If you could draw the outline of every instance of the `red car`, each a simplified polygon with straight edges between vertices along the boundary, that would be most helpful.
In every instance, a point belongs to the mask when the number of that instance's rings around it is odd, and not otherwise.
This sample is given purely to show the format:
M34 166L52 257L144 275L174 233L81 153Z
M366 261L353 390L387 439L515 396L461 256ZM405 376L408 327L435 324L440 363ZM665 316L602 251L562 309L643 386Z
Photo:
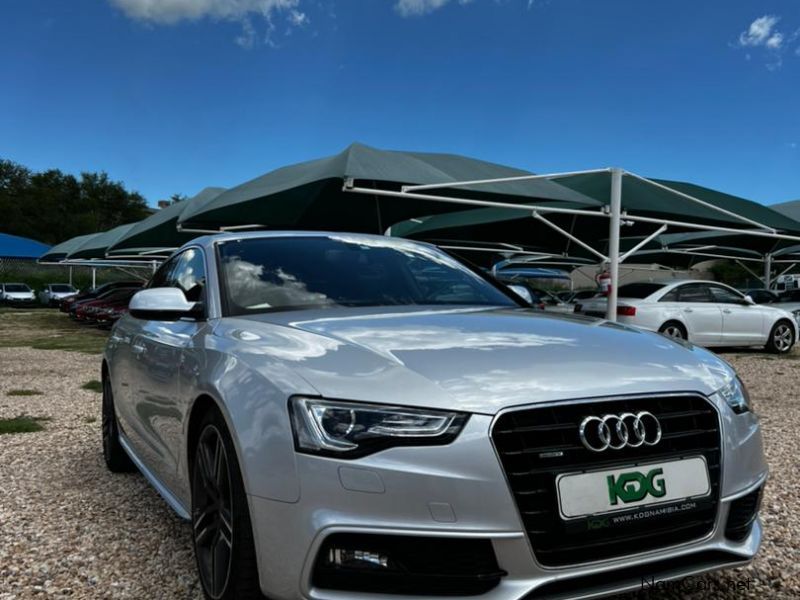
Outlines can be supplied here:
M97 298L75 303L73 305L70 310L70 315L78 321L83 322L92 323L97 320L97 315L104 309L122 304L127 305L130 299L140 288L125 288L112 290L101 295Z
M125 303L113 304L98 311L96 315L96 319L98 327L103 328L109 328L121 317L128 312L128 301L123 302Z
M59 308L61 312L71 313L73 307L76 303L98 299L104 294L117 289L128 288L139 288L143 285L141 281L117 281L104 284L92 290L88 290L65 298L60 302Z

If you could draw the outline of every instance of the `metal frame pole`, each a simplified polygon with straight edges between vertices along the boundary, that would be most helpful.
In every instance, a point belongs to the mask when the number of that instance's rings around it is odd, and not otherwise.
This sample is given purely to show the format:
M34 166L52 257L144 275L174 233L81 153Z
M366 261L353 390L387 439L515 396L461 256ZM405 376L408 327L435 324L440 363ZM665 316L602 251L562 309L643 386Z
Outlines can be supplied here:
M663 233L667 230L667 225L662 225L661 227L651 234L645 238L640 242L632 248L626 252L620 257L619 262L623 262L629 257L635 254L639 250L654 239Z
M623 171L615 167L611 171L611 186L608 259L611 282L608 295L606 319L613 322L617 321L617 306L619 275L619 255L621 227L622 181Z
M764 256L764 275L763 280L765 289L769 289L771 282L772 260L772 254L768 253Z
M92 289L95 289L96 287L96 268L93 267L92 270Z

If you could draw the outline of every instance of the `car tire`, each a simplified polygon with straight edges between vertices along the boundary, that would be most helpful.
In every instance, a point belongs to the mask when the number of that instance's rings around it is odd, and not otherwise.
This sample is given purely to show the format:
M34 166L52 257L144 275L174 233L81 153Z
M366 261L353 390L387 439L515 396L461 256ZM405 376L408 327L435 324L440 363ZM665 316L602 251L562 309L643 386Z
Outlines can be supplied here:
M771 353L778 354L784 354L790 352L795 342L795 332L791 323L787 320L780 320L775 324L770 332L766 346L766 350Z
M102 416L101 421L103 454L106 465L109 470L116 473L131 472L135 470L135 466L120 443L119 436L119 430L115 412L112 388L110 378L106 376L103 378L102 393Z
M202 418L192 454L191 476L192 522L192 539L199 576L205 597L210 600L265 600L260 590L256 555L248 504L240 469L233 443L224 420L218 410L210 409Z
M674 339L688 340L688 334L684 325L676 321L668 321L661 326L658 331L661 334L667 337Z

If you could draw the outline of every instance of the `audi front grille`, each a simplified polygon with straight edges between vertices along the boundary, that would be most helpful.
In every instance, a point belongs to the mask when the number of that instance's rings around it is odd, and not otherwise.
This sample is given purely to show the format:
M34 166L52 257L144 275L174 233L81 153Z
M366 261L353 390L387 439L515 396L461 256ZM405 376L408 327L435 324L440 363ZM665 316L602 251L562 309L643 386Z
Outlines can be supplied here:
M493 426L492 439L502 464L531 545L538 562L545 566L561 566L589 562L667 547L702 538L713 532L719 502L721 464L719 416L715 408L702 396L688 394L592 401L511 410L500 415ZM682 513L630 520L611 525L604 519L561 520L556 489L556 478L559 474L628 467L641 463L658 462L699 456L706 457L711 489L709 496L694 501L695 507ZM661 425L662 437L657 444L592 451L585 447L579 436L580 425L587 417L639 412L651 412ZM639 513L641 507L613 515L616 516Z

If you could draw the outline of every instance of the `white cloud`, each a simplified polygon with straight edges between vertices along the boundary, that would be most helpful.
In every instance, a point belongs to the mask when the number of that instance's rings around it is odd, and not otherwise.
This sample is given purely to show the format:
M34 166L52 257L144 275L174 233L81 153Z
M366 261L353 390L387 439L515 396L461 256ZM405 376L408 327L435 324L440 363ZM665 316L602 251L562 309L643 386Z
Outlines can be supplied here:
M782 45L784 38L783 34L778 32L773 34L769 37L765 43L765 47L772 49L780 49Z
M452 0L396 0L395 5L395 9L402 17L411 17L424 15L437 10L450 3ZM464 5L472 2L474 0L457 0L458 4Z
M307 25L310 21L306 13L301 12L295 9L292 9L289 14L288 20L291 25L297 27L301 27Z
M777 30L782 17L774 15L764 15L754 20L745 31L740 33L736 46L749 49L744 55L747 60L751 60L751 52L762 53L766 68L771 71L777 71L783 66L785 54L793 45L800 35L800 29L787 33ZM793 52L800 57L800 47Z
M773 31L781 18L774 15L765 15L754 20L746 31L742 32L739 37L739 43L743 46L764 46L774 39L776 35L779 36L778 46L782 40L782 34Z
M184 21L197 21L203 19L221 20L239 23L242 30L234 40L242 48L251 48L261 43L275 47L273 15L282 14L287 24L287 33L294 28L303 26L309 23L307 15L299 10L300 0L109 0L111 4L117 6L128 18L158 25L169 25ZM264 23L264 34L260 34L255 19Z
M403 16L417 16L426 14L434 11L442 7L451 0L396 0L395 9Z
M138 20L162 24L170 24L185 20L196 20L207 18L239 21L251 15L265 16L281 10L286 11L297 8L300 0L109 0L129 17Z

